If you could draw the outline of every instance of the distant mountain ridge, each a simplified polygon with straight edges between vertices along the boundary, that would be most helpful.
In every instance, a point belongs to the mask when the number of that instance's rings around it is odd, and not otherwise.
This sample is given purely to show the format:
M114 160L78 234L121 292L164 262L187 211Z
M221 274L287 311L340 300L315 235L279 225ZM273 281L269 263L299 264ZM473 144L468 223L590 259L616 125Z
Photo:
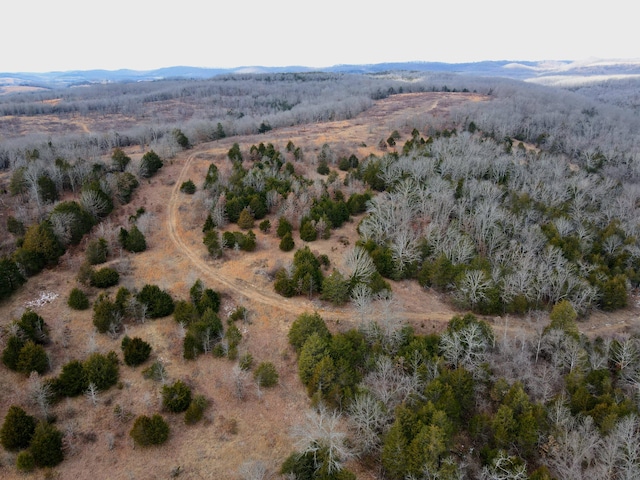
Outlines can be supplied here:
M177 78L190 79L205 79L224 74L263 73L283 73L326 72L356 74L377 74L393 71L406 71L462 74L480 76L502 77L550 84L567 82L571 79L579 79L628 76L640 76L640 59L589 59L581 61L487 61L463 63L425 62L395 62L371 64L356 64L338 65L322 68L299 66L270 67L256 66L243 66L232 68L208 68L184 66L175 66L146 71L125 69L115 70L81 70L35 73L24 72L10 73L0 73L0 87L13 86L23 86L49 88L67 87L103 83L148 81Z

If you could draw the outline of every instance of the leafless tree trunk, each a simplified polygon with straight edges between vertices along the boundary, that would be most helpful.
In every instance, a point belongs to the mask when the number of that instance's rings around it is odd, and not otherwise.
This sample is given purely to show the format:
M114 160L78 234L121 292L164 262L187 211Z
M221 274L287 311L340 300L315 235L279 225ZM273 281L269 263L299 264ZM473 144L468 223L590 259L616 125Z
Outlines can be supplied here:
M323 459L327 462L326 471L330 474L341 470L344 462L348 461L353 455L347 444L347 434L342 430L340 413L334 411L330 412L322 404L317 410L308 412L306 416L306 422L294 428L292 433L295 439L296 447L301 453L319 454L321 451L327 456ZM322 465L316 465L317 469Z
M93 382L88 385L87 391L86 389L85 394L85 395L90 403L95 407L98 403L98 397L99 391L95 384Z
M50 406L52 394L50 385L44 382L43 381L37 372L32 372L29 378L28 387L28 395L31 402L40 409L41 414L44 419L48 418L50 410Z

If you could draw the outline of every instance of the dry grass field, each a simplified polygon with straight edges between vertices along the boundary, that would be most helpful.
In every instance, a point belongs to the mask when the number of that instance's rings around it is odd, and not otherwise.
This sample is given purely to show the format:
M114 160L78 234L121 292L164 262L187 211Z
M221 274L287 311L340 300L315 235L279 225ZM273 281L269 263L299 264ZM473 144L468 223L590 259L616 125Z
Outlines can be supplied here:
M222 316L240 304L250 311L248 322L239 325L243 335L239 354L250 352L256 364L262 361L274 362L280 376L279 386L259 391L249 376L244 400L234 395L234 361L205 354L192 361L183 360L178 324L170 317L127 326L127 335L141 337L153 346L152 358L164 361L170 380L183 380L211 401L203 422L186 427L182 415L162 413L172 426L169 440L163 447L135 448L128 434L133 421L122 423L113 414L116 404L135 415L155 413L161 411L160 384L144 378L141 372L148 363L136 368L120 365L121 385L100 394L96 407L83 397L62 401L54 407L58 428L71 433L72 442L63 463L51 471L37 471L26 478L52 478L82 480L130 479L143 480L172 478L172 472L180 479L236 479L243 463L261 461L274 479L283 460L295 449L290 429L303 422L310 403L298 378L295 354L285 338L292 321L302 312L318 311L333 331L358 326L359 314L350 307L336 308L325 302L298 297L287 300L274 292L268 273L292 260L293 254L279 251L277 235L256 231L258 245L254 253L227 251L221 260L210 260L201 237L205 213L194 197L181 193L178 186L188 178L200 186L211 161L223 168L229 164L226 154L233 143L238 141L243 152L262 141L283 150L289 140L305 149L307 161L296 165L298 172L310 177L317 175L311 161L324 143L329 143L334 151L363 157L378 152L377 143L395 129L406 139L410 134L407 119L419 119L427 112L443 115L457 102L480 101L478 95L458 93L425 93L393 96L377 102L373 108L350 120L269 131L266 135L229 138L184 151L170 161L151 179L143 181L129 204L113 213L109 220L114 227L120 225L142 205L153 219L147 231L148 250L139 254L124 254L111 261L130 273L120 283L129 288L140 288L148 282L169 290L175 299L188 299L189 288L197 279L222 294ZM0 307L0 322L3 326L22 314L28 302L38 299L45 292L57 295L55 299L34 308L51 327L53 343L48 348L54 365L50 375L57 375L65 362L85 358L94 341L99 352L115 351L121 356L119 339L93 333L91 311L74 312L65 304L71 289L77 286L76 274L83 257L82 245L65 253L58 268L41 272ZM448 300L409 281L392 283L395 302L379 315L391 313L412 324L418 333L440 331L456 312ZM313 251L327 254L333 265L339 266L345 250L357 240L356 220L333 232L330 239L308 244ZM0 374L0 415L2 419L11 404L27 405L27 379L2 367ZM579 326L587 333L595 334L612 329L624 330L635 326L638 310L634 307L609 316L594 314ZM0 458L0 479L25 478L15 470L15 455L2 451ZM524 319L490 319L497 328L519 329ZM71 345L63 349L59 334L66 324L72 331ZM350 465L361 479L377 478L376 473ZM75 125L91 125L78 118ZM296 235L296 248L304 245ZM127 153L140 156L139 148Z

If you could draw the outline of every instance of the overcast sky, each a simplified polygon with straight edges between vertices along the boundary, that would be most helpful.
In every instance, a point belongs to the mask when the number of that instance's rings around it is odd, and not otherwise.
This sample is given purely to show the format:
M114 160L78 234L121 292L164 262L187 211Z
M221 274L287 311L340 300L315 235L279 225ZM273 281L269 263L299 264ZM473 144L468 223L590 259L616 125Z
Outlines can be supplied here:
M634 2L626 1L588 2L572 0L515 1L511 0L395 0L387 2L352 0L176 0L168 2L141 0L7 0L2 6L0 72L40 72L79 69L131 69L144 70L180 65L208 67L269 66L299 66L322 67L349 63L360 64L401 61L438 61L451 63L487 60L582 60L592 58L635 59L640 57Z

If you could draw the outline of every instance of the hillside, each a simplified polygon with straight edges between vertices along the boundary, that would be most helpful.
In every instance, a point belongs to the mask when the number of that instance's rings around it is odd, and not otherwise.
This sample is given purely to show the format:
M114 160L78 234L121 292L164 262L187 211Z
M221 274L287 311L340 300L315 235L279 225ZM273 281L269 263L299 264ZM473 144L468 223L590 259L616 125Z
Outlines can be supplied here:
M637 134L635 113L569 93L506 80L440 76L413 77L398 73L382 79L343 75L251 75L204 82L167 81L152 85L91 87L91 95L54 92L49 96L7 101L1 122L2 254L28 273L22 286L11 287L0 304L4 364L0 369L0 419L16 404L38 419L48 415L62 435L64 460L51 469L36 469L36 478L277 478L287 458L296 478L432 478L500 478L501 468L515 478L579 478L598 475L611 461L612 478L632 478L640 470L640 458L620 454L639 437L635 389L640 368L636 290L639 280ZM57 390L69 363L115 351L120 375L112 386L42 402L43 385ZM49 360L41 376L10 365L9 346L30 336L23 314L29 307L44 319L49 339L41 342ZM167 411L162 390L180 379L208 404L201 421L186 426L184 415ZM171 432L165 445L142 447L130 437L135 417L161 413ZM102 289L84 264L91 246L103 238L109 254L91 269L111 268L118 273L117 284ZM153 319L152 304L140 296L146 285L155 285L173 299L176 311ZM121 345L125 337L144 339L152 354L141 366L126 366ZM51 250L33 238L50 228L65 248L36 272L34 254ZM297 346L290 336L293 324L315 311L329 330L319 327ZM76 202L95 219L75 243L68 203ZM186 349L186 341L206 315L221 335ZM101 334L95 306L121 298L127 305L110 317ZM260 363L270 363L278 374L276 387L260 387L253 378ZM294 282L297 256L309 246L308 263L327 261L305 276ZM135 228L143 233L147 249L129 252L121 230ZM3 478L22 478L15 468L18 453L4 449L0 469ZM283 217L292 223L295 248L285 252L277 230ZM91 308L77 311L66 304L74 287L86 292ZM330 452L343 470L325 470L302 451L326 460ZM199 311L207 288L218 313ZM161 154L158 172L149 172L149 151ZM142 374L149 366L165 367L158 381ZM112 200L113 210L95 200L101 191ZM576 434L593 441L588 447L571 443ZM254 249L244 249L250 231L255 235ZM254 226L239 226L246 210ZM285 279L291 289L279 290L277 281ZM246 92L259 91L250 103ZM204 229L209 215L215 226Z

